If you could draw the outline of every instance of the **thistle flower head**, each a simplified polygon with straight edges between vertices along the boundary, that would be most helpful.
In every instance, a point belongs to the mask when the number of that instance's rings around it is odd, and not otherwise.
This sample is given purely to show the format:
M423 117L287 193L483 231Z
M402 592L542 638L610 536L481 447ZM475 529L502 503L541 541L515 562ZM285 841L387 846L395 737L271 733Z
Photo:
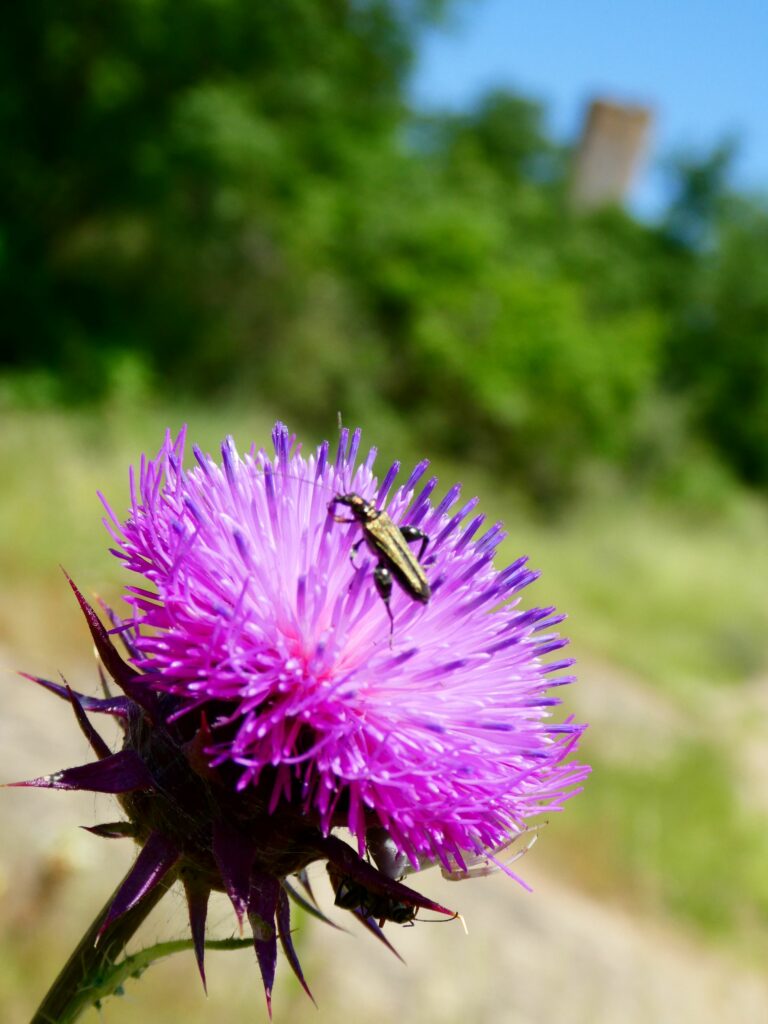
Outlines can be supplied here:
M232 765L240 789L258 785L268 772L271 809L284 800L296 802L328 832L334 825L347 825L363 849L367 827L382 825L414 863L498 845L544 807L557 808L579 769L562 765L582 727L552 723L546 690L567 663L544 664L542 658L565 644L550 631L558 620L551 607L520 611L518 593L537 577L522 558L501 572L491 562L503 534L499 523L481 534L483 515L473 516L475 500L458 507L459 486L433 506L434 477L423 484L427 463L419 463L401 486L395 487L396 465L377 483L373 474L374 450L357 465L360 434L343 435L333 461L327 444L305 459L282 424L274 430L274 457L257 450L240 459L230 438L223 445L220 466L195 448L196 466L182 468L184 437L167 440L157 459L143 463L126 523L113 522L119 553L128 568L150 580L153 590L130 590L139 630L137 666L152 686L179 697L180 711L208 708L213 740L205 752L212 766ZM329 499L348 492L358 493L400 525L418 526L430 537L423 562L433 592L429 604L418 603L400 586L392 590L393 642L390 647L388 618L371 576L377 558L361 547L350 561L352 546L361 540L361 526L336 523Z
M107 506L115 554L143 580L125 591L133 612L129 625L112 618L127 647L130 664L122 660L91 608L79 595L105 666L126 697L98 702L42 682L70 699L100 761L55 777L76 786L118 792L142 847L132 888L116 901L116 915L174 865L183 869L201 970L205 904L211 887L228 890L238 915L249 914L267 992L271 990L278 933L294 970L301 974L289 939L287 894L297 895L287 879L315 859L327 859L339 901L377 931L375 917L406 920L420 905L447 912L394 879L437 861L451 874L504 845L543 810L558 810L589 770L567 761L584 727L554 720L551 688L571 681L568 660L546 660L566 643L552 631L562 618L550 607L520 608L519 593L536 578L523 557L500 571L493 564L502 524L486 528L475 498L461 504L457 485L433 503L437 482L421 461L398 486L396 463L377 481L374 448L359 460L360 433L343 431L334 457L327 442L307 457L279 422L273 432L273 453L254 449L241 458L229 438L222 446L220 463L193 447L194 464L184 468L184 432L131 475L131 509L124 521ZM97 743L85 710L117 712L126 723L126 748L113 756ZM428 539L417 564L429 583L419 597L402 568L400 527L418 528ZM334 496L356 494L369 504L368 520L341 517ZM374 575L377 565L395 578L389 606L383 602ZM345 825L357 841L358 853L330 833ZM375 518L389 530L382 542L371 525ZM382 871L361 859L368 850Z

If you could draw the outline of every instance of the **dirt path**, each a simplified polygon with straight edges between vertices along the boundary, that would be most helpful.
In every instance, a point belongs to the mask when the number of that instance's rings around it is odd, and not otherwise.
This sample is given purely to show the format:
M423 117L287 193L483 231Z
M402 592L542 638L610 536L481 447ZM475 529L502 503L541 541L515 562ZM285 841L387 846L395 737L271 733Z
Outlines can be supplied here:
M322 987L316 994L322 1011L305 1017L329 1024L365 1007L365 1019L373 1024L409 1024L424 1021L488 1024L717 1024L768 1023L768 980L720 952L709 950L672 928L601 904L529 869L524 872L536 891L528 895L504 877L428 886L431 895L463 910L471 933L466 937L457 925L394 930L393 940L408 963L407 969L361 936L353 944L346 936L330 939L314 928L310 942L313 978L323 964Z

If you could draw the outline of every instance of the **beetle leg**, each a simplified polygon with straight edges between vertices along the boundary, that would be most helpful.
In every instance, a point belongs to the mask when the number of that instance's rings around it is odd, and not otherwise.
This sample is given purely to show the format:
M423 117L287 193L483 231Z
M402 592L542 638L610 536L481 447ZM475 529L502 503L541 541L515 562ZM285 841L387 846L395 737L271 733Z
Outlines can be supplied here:
M392 612L390 606L390 600L393 583L392 576L388 568L383 562L379 562L374 571L374 579L376 588L385 605L390 621L390 647L392 646L392 642L394 623Z
M365 538L361 538L360 540L355 543L352 547L350 551L350 560L355 567L355 559L358 551Z
M347 518L333 515L334 522L339 523L353 524L357 522L357 520L353 518Z
M410 543L416 540L421 540L422 542L417 558L420 562L430 538L424 531L414 526L406 525L400 527L400 531L406 542Z

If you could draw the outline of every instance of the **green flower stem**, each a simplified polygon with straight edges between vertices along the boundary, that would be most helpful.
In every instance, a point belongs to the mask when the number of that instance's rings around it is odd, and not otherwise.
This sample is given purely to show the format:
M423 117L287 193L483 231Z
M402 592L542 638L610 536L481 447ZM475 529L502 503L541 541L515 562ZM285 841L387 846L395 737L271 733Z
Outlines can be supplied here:
M83 1012L100 999L112 993L121 982L113 977L116 961L133 935L175 880L175 873L170 873L130 910L117 919L105 932L96 945L99 930L114 900L117 890L111 896L82 938L51 987L32 1019L31 1024L73 1024Z

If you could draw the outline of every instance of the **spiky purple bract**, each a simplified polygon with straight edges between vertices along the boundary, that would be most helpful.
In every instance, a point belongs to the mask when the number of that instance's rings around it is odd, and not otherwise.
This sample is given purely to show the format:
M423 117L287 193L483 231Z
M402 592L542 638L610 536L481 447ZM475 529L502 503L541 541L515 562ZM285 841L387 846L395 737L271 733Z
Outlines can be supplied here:
M474 515L476 498L458 508L458 485L433 506L434 478L421 485L428 463L420 462L402 485L394 488L398 465L391 466L380 485L373 475L375 448L358 464L360 433L343 431L334 460L326 443L305 459L283 424L273 431L274 457L254 448L241 459L230 438L223 443L221 465L194 448L195 466L183 469L185 433L167 439L155 460L142 460L138 481L132 478L131 513L123 523L111 512L108 524L126 567L149 580L152 589L129 587L127 599L135 609L135 664L146 687L176 695L178 715L208 709L212 740L204 752L210 765L235 770L238 790L269 784L269 810L290 801L327 834L334 826L347 825L364 853L367 829L382 826L415 866L435 859L449 866L466 854L500 846L533 815L558 809L589 770L564 760L575 748L584 727L570 722L554 724L548 688L572 681L561 674L571 661L546 662L545 657L566 644L551 631L562 619L550 608L519 609L519 592L537 577L522 558L500 571L491 562L504 533L498 523L480 535L484 515ZM364 547L350 564L351 547L362 538L359 524L339 525L328 506L334 494L354 491L375 504L400 525L417 525L431 537L422 563L433 591L429 604L418 603L396 585L393 594L394 634L390 648L387 613L373 584L374 560Z

